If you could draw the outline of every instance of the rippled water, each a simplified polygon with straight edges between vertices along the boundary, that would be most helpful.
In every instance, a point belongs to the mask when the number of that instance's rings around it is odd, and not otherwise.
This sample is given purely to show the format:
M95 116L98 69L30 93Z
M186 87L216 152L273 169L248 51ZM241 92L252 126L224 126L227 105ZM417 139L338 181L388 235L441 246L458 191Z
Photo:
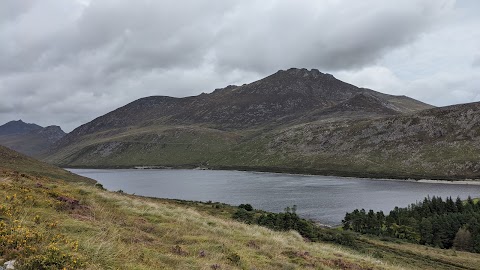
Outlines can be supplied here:
M297 213L303 217L310 218L325 224L334 225L339 224L346 213L358 208L381 210L388 212L396 206L405 206L420 200L429 195L467 198L467 196L480 197L480 186L472 185L453 185L437 183L423 183L403 181L361 179L324 176L313 176L235 171L183 170L131 170L71 169L72 172L94 179L103 184L105 188L115 191L120 189L128 193L153 197L205 201L216 201L236 205L243 203L250 203L256 208L280 213L287 206L297 205Z

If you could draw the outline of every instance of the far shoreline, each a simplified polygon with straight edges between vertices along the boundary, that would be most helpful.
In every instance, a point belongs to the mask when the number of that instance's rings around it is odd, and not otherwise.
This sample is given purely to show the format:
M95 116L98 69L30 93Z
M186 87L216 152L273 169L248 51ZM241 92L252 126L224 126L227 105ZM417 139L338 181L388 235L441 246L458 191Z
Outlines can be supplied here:
M272 173L309 176L320 176L346 178L366 179L371 180L394 181L403 181L420 183L439 184L468 185L480 185L480 179L473 179L465 177L450 177L435 176L429 177L425 175L417 175L403 176L391 174L384 174L363 172L359 173L355 172L333 171L327 171L307 169L297 168L285 168L263 167L252 167L220 166L209 167L189 165L179 165L167 166L163 165L141 166L125 166L122 165L118 166L62 166L62 168L67 169L110 169L108 170L121 169L149 170L153 169L162 170L177 170L181 169L196 170L207 170L230 171L242 171L262 173Z

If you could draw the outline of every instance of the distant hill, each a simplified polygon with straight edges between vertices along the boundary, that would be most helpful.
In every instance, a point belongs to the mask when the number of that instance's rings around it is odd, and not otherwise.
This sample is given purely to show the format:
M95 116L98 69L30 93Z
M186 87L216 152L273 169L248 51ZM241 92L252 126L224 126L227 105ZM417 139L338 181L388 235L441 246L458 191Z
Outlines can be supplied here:
M58 126L49 126L45 128L35 124L29 124L25 123L21 120L17 121L12 121L0 126L0 144L9 148L30 156L38 157L47 152L52 145L67 134Z
M24 134L37 130L42 129L42 127L38 125L29 123L26 123L21 120L16 120L18 121L11 121L5 124L0 126L0 135L9 135Z

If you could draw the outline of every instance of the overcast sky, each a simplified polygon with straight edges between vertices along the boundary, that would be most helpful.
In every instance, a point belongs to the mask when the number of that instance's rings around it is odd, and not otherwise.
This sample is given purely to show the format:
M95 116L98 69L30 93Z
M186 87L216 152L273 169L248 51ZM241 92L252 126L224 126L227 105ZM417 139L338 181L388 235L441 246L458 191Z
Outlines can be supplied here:
M180 97L199 94L232 84L240 84L252 82L282 69L293 67L316 68L358 86L371 88L386 93L410 96L437 106L480 101L480 0L408 0L396 1L374 0L236 0L2 0L0 4L0 124L19 119L45 126L55 124L68 131L118 107L144 96L163 95Z

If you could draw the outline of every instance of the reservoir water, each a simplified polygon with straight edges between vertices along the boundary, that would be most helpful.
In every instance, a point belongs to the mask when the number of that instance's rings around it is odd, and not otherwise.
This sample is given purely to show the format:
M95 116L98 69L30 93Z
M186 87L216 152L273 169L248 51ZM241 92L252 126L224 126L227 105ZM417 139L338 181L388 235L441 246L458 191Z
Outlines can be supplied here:
M372 209L376 211L383 210L386 214L396 206L404 207L421 200L427 196L458 197L465 199L469 196L480 197L480 185L447 184L441 183L425 183L404 181L361 179L324 176L312 176L253 172L231 171L194 170L118 169L114 170L94 169L69 169L74 173L91 178L96 180L109 190L116 191L120 189L127 193L153 197L189 200L221 202L233 205L244 203L250 203L254 208L275 212L280 212L288 206L297 205L297 213L304 218L309 218L328 225L339 225L346 212L350 212L357 208Z

